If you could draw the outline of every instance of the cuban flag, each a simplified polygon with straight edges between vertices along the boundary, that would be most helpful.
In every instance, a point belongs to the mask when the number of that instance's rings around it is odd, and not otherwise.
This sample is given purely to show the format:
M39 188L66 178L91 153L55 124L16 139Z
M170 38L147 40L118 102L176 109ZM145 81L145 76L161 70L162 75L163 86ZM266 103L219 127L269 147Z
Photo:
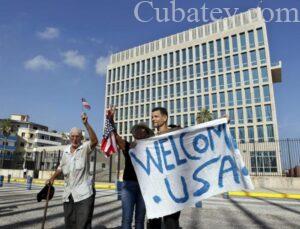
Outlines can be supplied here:
M91 107L88 102L87 102L85 98L82 98L82 105L85 109L90 110L91 108Z
M104 132L103 138L101 142L101 151L108 157L117 152L118 150L116 141L115 132L114 134L115 128L112 119L111 119L107 116L106 116Z

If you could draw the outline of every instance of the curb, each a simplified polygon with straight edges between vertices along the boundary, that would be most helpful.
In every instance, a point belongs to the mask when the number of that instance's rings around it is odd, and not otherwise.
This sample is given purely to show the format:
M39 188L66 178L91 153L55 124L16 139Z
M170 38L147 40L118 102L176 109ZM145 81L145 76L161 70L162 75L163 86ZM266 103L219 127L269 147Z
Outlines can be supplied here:
M285 199L293 199L300 200L300 194L296 193L281 193L261 192L256 192L236 191L231 191L233 192L228 192L229 196L234 197L240 197L261 198L266 198ZM112 183L97 183L96 181L95 186L96 190L97 189L116 190L116 185ZM11 178L11 182L22 183L26 183L26 179L22 178ZM41 185L45 185L45 180L39 179L33 179L33 184ZM55 187L56 186L62 186L64 185L64 181L59 181L59 180L54 182Z
M284 193L277 193L259 192L250 192L239 191L235 192L229 192L229 196L244 197L257 197L264 198L289 199L296 199L300 200L300 194Z

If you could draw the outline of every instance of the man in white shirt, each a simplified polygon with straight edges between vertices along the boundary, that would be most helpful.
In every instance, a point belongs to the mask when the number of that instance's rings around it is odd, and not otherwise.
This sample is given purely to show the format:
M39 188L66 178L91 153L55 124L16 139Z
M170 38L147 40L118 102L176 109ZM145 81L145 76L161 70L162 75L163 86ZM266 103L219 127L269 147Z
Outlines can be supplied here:
M91 126L89 125L87 116L83 113L82 117L82 121L86 128L89 134L90 140L82 144L82 131L78 128L75 127L70 130L70 137L71 143L64 151L59 165L56 171L47 183L53 184L56 177L63 173L65 182L64 186L63 203L64 209L65 227L68 228L81 228L79 229L91 228L92 215L94 199L92 185L90 181L89 168L89 162L90 154L98 143L97 137Z

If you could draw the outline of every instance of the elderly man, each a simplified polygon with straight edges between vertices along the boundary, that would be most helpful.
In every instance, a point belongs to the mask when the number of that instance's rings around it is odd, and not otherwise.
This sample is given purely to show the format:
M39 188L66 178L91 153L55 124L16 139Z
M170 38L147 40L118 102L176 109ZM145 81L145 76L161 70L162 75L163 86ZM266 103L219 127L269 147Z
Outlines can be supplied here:
M70 137L71 143L64 151L59 165L56 171L47 183L53 184L56 177L63 173L65 182L64 188L63 201L65 224L65 228L76 228L80 229L87 228L91 228L94 197L89 172L89 155L97 145L98 141L97 136L88 122L88 118L84 113L82 116L82 121L86 128L89 134L90 140L82 144L82 131L78 128L75 127L70 130Z

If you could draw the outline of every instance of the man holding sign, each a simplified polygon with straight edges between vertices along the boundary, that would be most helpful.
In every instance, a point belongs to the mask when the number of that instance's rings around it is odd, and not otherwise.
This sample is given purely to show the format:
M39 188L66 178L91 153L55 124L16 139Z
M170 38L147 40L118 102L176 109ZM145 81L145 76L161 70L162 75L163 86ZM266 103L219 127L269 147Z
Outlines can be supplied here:
M239 151L236 146L231 136L228 128L226 119L220 119L201 124L172 132L166 127L167 119L167 113L162 109L153 109L152 116L153 125L157 128L159 135L148 139L138 141L136 147L130 150L131 159L136 172L137 176L145 202L148 220L163 217L166 229L179 227L179 212L186 207L192 207L202 200L221 193L231 191L245 189L253 189L252 183Z

